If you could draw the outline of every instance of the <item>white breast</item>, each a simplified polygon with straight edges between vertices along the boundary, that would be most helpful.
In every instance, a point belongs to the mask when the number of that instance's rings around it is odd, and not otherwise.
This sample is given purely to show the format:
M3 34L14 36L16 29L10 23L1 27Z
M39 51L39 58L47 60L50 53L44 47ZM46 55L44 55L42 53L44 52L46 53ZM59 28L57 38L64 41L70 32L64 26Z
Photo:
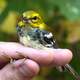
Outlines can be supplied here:
M20 44L21 42L24 46L29 47L36 49L40 49L44 50L48 48L39 43L39 41L35 40L37 41L32 41L29 36L25 37L25 36L21 37L20 38Z

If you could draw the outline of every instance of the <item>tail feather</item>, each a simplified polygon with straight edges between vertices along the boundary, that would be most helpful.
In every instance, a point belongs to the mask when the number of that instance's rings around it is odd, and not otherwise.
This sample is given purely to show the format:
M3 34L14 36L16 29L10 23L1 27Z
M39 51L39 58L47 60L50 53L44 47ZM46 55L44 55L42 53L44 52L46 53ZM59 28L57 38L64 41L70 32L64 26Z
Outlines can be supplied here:
M76 71L68 64L67 63L64 67L66 70L76 78L76 80L80 80L80 77Z

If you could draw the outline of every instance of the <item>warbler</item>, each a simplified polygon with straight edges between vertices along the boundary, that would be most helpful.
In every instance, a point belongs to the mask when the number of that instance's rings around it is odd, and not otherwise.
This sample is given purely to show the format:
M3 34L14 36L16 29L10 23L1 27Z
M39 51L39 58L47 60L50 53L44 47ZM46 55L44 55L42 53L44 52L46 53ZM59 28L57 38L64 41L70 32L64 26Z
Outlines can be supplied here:
M52 48L50 49L55 48L59 48L57 43L55 39L54 38L53 34L49 31L49 27L45 24L42 18L37 12L33 11L25 11L21 16L19 21L18 22L16 27L20 42L22 44L25 46L33 48L43 50L48 49ZM58 70L59 69L61 71L65 70L65 69L73 75L76 79L76 80L80 80L79 76L75 70L68 64L67 64L63 66L59 66Z

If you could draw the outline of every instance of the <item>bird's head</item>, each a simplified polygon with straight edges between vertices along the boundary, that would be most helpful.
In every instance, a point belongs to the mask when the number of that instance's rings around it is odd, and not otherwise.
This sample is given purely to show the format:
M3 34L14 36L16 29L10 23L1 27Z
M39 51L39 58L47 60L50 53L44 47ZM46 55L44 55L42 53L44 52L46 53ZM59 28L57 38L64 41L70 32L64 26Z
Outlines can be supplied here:
M25 23L30 25L34 28L38 28L43 29L45 25L41 17L37 12L33 11L27 11L22 14L22 19Z

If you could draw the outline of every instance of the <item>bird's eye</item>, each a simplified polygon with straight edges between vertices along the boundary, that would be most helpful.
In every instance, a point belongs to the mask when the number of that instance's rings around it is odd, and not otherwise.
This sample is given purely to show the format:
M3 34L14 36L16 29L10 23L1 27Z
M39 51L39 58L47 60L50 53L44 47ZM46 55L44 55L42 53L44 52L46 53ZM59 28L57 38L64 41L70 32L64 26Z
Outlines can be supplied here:
M36 16L31 19L36 20L38 19L38 18Z

